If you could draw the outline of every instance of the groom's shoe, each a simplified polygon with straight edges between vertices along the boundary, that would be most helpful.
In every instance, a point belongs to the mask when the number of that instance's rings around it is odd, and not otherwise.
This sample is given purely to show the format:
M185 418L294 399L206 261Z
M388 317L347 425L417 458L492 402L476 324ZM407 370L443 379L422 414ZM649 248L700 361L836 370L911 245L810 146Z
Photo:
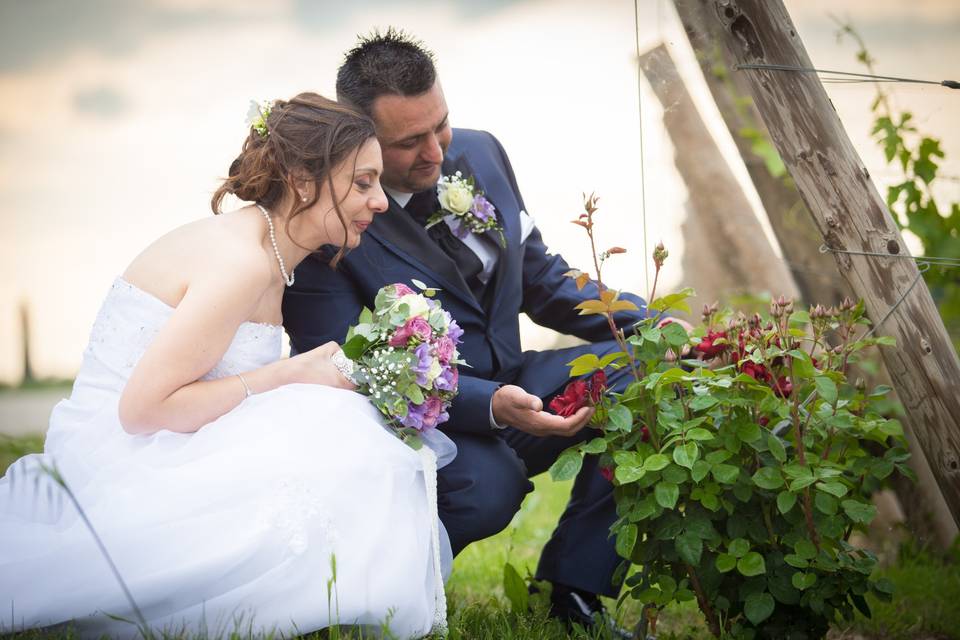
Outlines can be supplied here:
M594 631L602 628L606 630L606 634L600 637L628 640L633 637L630 632L619 626L602 604L598 596L554 583L551 595L551 603L549 615L564 622L568 625L578 624L588 631Z

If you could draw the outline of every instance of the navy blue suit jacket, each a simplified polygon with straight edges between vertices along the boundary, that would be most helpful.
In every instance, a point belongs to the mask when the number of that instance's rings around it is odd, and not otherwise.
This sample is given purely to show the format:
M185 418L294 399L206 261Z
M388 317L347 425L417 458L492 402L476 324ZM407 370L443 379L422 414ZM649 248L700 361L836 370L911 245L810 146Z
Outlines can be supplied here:
M489 402L498 386L515 382L531 360L520 351L519 314L526 313L536 323L592 342L612 339L606 321L601 315L580 316L573 306L598 293L592 283L579 292L573 280L562 275L570 269L561 256L549 253L537 228L521 243L520 211L525 207L508 158L499 142L487 132L456 128L442 168L445 176L459 170L466 177L472 175L497 212L505 234L506 247L500 249L487 309L477 300L452 261L409 214L391 199L389 212L377 215L357 248L349 252L335 269L331 269L321 254L305 259L296 269L296 284L288 289L283 299L283 316L293 352L303 352L331 340L343 342L349 325L355 323L362 307L372 308L376 292L384 285L416 279L440 290L438 298L465 332L459 352L471 367L460 367L460 391L450 410L450 421L442 427L450 431L489 432ZM544 377L543 393L559 388L567 377L568 350L560 362L539 362L537 375ZM646 304L639 297L626 293L621 296L636 303L642 311L618 314L618 325L625 326L642 319Z

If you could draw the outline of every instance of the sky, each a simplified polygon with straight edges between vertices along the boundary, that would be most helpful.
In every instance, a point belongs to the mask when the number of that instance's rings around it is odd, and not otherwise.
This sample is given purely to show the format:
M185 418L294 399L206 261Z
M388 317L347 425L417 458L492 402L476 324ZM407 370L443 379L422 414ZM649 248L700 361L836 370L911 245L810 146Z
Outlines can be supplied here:
M715 138L759 211L731 140L720 121L668 0L639 0L639 31L634 30L634 4L628 0L377 1L229 0L0 0L0 240L0 381L15 382L23 373L18 308L25 303L31 315L31 347L35 371L42 376L71 376L76 372L93 319L111 282L149 242L173 228L210 214L209 198L246 135L244 122L249 101L291 96L306 89L332 96L336 67L357 36L376 27L400 26L424 40L434 51L454 126L491 130L510 154L527 205L550 247L578 267L590 263L586 238L570 221L580 212L582 191L601 195L600 244L626 246L629 251L605 268L605 280L644 294L644 217L648 247L663 239L675 259L664 285L681 287L682 225L687 191L673 166L673 150L661 124L661 107L643 80L638 83L635 53L665 41ZM953 0L787 0L786 5L815 65L856 71L853 43L836 41L834 16L851 20L866 38L881 73L939 80L960 76L960 4ZM919 126L941 138L947 155L943 197L960 199L960 92L925 86L897 85L895 103L914 112ZM827 85L827 90L856 148L880 188L895 178L869 136L871 85ZM524 342L531 347L548 346L553 336L524 323Z

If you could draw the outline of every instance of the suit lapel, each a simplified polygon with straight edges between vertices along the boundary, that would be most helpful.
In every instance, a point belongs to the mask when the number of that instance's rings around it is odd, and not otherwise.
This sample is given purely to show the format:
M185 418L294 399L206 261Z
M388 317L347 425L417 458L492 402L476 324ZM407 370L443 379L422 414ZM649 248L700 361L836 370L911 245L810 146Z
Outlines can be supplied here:
M500 302L501 295L503 290L501 286L505 272L508 268L507 263L514 253L510 250L515 248L520 244L519 229L519 216L510 216L499 206L497 202L511 202L511 194L497 188L500 183L494 182L489 185L492 189L488 189L481 175L474 170L465 154L461 154L444 162L443 169L443 175L451 175L459 170L464 178L474 176L475 186L494 207L503 230L506 247L501 247L499 234L491 229L483 234L495 246L499 255L489 286L493 288L489 313L493 316ZM503 181L504 189L508 183Z
M412 219L406 210L388 196L389 209L386 214L376 216L366 232L398 256L419 269L435 276L440 287L472 304L480 310L479 305L453 261L433 240L422 226Z

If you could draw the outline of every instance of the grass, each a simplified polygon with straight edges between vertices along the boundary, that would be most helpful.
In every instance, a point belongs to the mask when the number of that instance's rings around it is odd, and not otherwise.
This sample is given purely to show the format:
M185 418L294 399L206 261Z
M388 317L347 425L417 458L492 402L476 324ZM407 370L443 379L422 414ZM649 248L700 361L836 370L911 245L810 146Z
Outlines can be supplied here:
M504 565L508 560L524 575L534 572L539 551L549 537L569 495L570 483L554 483L545 475L533 479L537 489L529 495L511 525L498 535L470 546L456 559L453 574L447 586L451 640L500 639L506 640L597 639L604 637L577 630L568 633L559 623L546 619L544 602L535 602L533 612L518 616L511 612L502 587ZM892 603L872 602L873 619L859 618L851 625L834 627L830 635L831 640L889 639L894 640L944 640L960 636L960 545L944 556L906 546L896 564L879 572L896 584L896 594ZM679 607L670 607L661 612L657 631L660 640L703 639L710 638L694 604ZM0 435L0 472L21 455L42 449L42 437L12 438ZM32 631L16 634L17 640L42 640L76 638L67 628L56 633ZM618 614L626 627L632 628L639 616L639 606L629 601ZM323 631L305 636L310 639L337 638L361 638L362 634ZM249 634L235 634L236 639L245 638ZM607 601L612 610L615 603Z

